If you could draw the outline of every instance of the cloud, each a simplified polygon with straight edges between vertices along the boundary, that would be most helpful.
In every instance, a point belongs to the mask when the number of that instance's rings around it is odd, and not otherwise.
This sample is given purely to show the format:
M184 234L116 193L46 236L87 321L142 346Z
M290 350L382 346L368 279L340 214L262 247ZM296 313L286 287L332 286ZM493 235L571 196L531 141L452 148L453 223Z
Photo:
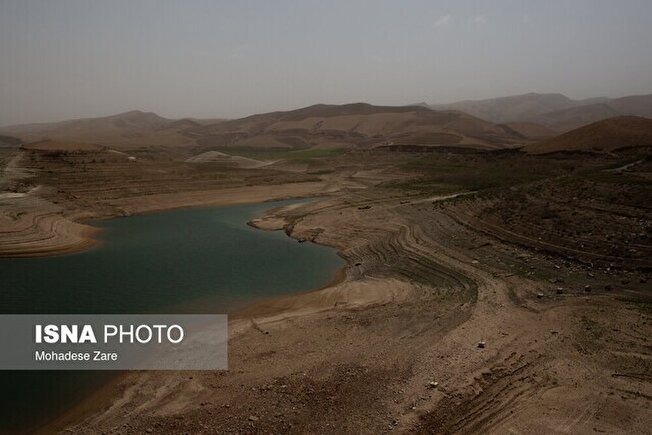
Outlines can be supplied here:
M471 21L476 24L485 24L486 22L487 21L485 16L483 15L477 15L473 17L472 17Z
M440 17L433 23L433 27L437 28L447 26L449 23L451 19L451 14L447 14Z

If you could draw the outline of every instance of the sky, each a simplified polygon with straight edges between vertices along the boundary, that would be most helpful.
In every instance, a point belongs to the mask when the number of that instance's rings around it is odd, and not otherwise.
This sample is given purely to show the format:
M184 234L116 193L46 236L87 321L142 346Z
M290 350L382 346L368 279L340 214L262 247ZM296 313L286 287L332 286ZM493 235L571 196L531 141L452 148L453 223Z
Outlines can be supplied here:
M0 0L0 125L109 115L135 109L154 112L167 117L233 118L275 110L288 110L318 103L337 104L362 101L374 104L402 105L420 102L443 103L466 99L479 99L533 92L560 92L572 98L607 97L652 93L652 0L487 0L483 1L387 0L231 0L114 0L108 1L66 0Z

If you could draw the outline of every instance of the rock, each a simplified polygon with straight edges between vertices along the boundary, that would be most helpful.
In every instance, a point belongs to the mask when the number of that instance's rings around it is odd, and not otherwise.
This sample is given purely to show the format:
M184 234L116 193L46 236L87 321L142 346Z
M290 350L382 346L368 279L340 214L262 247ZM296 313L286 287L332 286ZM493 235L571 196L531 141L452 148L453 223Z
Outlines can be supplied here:
M537 293L537 298L541 299L542 298L544 297L544 294L542 293Z
M250 416L249 416L248 420L254 422L258 421L259 419L259 417L252 415Z
M479 348L484 349L486 345L485 341L480 341L477 346Z
M587 292L591 292L591 290L592 290L590 285L586 285L584 288L584 291Z
M428 386L431 388L437 388L438 386L438 382L432 381L430 382L429 382Z
M559 287L556 289L556 293L559 294L563 294L563 288Z

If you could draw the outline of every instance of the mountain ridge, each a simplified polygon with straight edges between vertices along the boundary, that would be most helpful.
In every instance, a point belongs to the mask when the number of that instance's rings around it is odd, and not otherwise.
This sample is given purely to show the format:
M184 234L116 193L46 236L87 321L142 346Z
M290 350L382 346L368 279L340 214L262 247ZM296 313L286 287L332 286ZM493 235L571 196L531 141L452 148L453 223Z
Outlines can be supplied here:
M273 148L350 147L371 147L384 144L439 145L490 148L522 145L529 136L507 126L495 124L456 110L435 111L424 106L380 106L357 102L341 105L317 104L292 110L256 114L235 120L196 120L189 118L171 120L150 112L135 110L105 117L87 118L51 123L28 124L3 128L0 132L19 137L26 142L45 140L91 143L106 146L129 147L163 145L193 145L205 150L217 147L235 146Z
M571 99L561 93L528 93L517 95L479 100L465 100L447 104L430 105L434 110L451 109L460 110L489 121L498 123L521 122L534 122L557 132L562 133L601 120L616 116L635 116L652 117L652 94L633 95L617 98L598 97L576 100Z
M553 138L525 146L523 150L531 154L545 154L555 152L587 152L598 153L611 152L626 148L652 146L652 119L634 116L619 116L595 122L565 133Z

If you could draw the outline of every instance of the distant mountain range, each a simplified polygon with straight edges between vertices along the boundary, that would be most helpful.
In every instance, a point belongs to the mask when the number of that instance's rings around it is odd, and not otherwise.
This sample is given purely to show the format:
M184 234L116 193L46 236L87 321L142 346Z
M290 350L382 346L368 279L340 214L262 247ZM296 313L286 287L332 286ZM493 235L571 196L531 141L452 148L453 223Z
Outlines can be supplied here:
M240 119L206 125L186 132L196 137L198 144L206 148L235 146L248 147L273 147L306 148L315 146L326 147L370 147L380 145L439 145L484 148L496 148L512 144L520 144L526 139L524 135L510 128L492 123L458 111L435 111L419 106L376 106L364 103L340 105L315 105L292 111L266 113Z
M439 145L484 148L497 148L513 145L521 145L528 140L528 130L537 131L541 129L527 124L509 126L495 124L458 111L435 111L419 106L375 106L363 103L339 105L315 105L296 110L261 114L235 120L170 120L149 112L133 111L107 117L82 119L53 123L19 125L0 129L0 133L17 137L26 142L46 140L98 144L117 148L159 145L167 146L190 145L206 150L225 147L280 148L297 149L315 147L370 147L378 145Z
M27 124L0 128L0 135L7 139L0 140L4 146L17 146L18 142L93 144L115 148L133 148L153 146L183 146L195 148L202 152L231 147L303 149L315 147L326 148L369 148L377 146L448 146L487 149L524 146L551 138L559 134L594 122L616 117L633 116L652 118L652 95L633 96L615 99L595 98L584 100L572 100L560 94L526 94L517 96L475 101L464 101L445 105L379 106L362 103L335 105L319 104L295 110L265 113L234 120L206 119L168 119L151 112L132 111L105 117L79 119L53 123ZM597 139L597 133L590 136ZM634 126L634 121L626 125Z
M613 99L603 97L580 100L573 100L561 94L544 94L531 93L520 95L482 100L470 100L457 102L449 104L429 105L433 110L459 110L477 117L496 123L522 122L526 121L542 125L557 132L564 132L597 121L617 116L629 115L647 117L652 117L652 94L631 96Z
M193 143L193 140L180 132L186 129L199 127L206 123L218 122L220 120L202 120L189 118L177 120L164 118L152 112L135 110L111 116L70 120L60 122L25 124L0 128L0 134L5 134L17 137L27 143L46 139L56 141L70 141L96 144L115 147L155 146L173 146Z

